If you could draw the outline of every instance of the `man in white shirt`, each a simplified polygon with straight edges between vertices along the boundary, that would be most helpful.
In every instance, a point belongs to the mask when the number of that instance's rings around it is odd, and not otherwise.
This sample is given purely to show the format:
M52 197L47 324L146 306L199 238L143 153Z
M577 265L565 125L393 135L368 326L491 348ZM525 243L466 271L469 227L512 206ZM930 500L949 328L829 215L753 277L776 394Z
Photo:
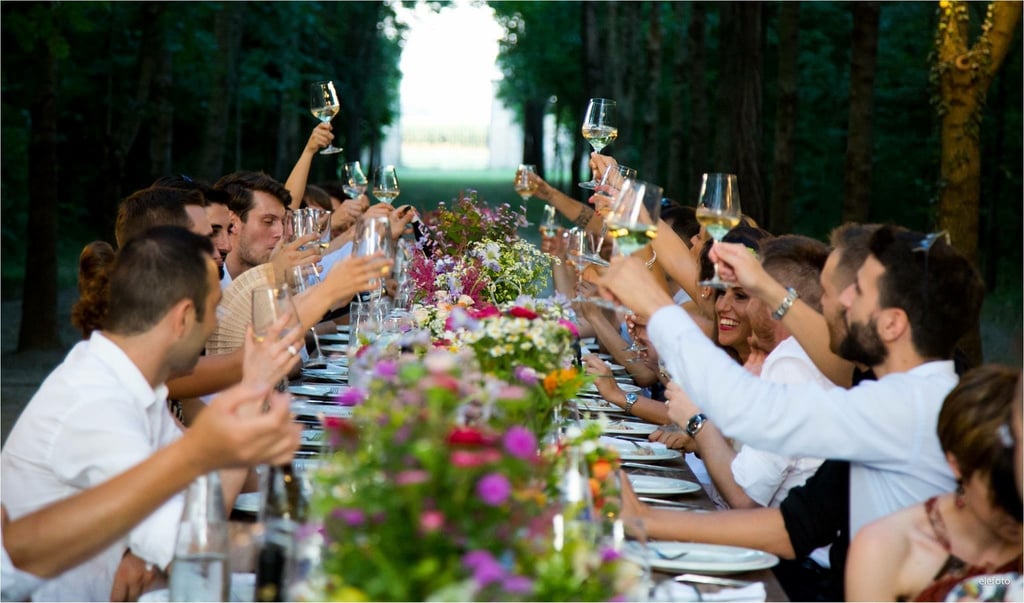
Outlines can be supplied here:
M145 460L158 449L176 440L182 434L167 409L165 381L173 374L191 370L216 322L216 307L221 295L210 240L176 227L159 227L126 242L111 269L109 307L103 329L72 348L64 362L49 375L16 422L0 458L4 481L2 500L13 520L96 485ZM170 563L183 503L180 494L161 506L122 539L86 563L55 578L34 593L38 600L119 600L132 594L128 585L148 562L162 569Z
M944 397L958 381L950 359L957 341L978 319L984 290L976 269L943 238L888 226L878 229L870 239L870 254L857 272L855 283L840 294L848 334L841 345L842 356L872 367L879 379L848 390L826 390L816 384L791 385L767 383L747 374L705 339L693 322L650 283L642 270L627 258L617 259L600 284L609 292L640 314L650 315L649 329L654 343L670 371L727 436L783 454L850 460L850 535L867 522L938 493L953 490L955 483L935 436L936 419ZM722 262L724 278L733 278L749 291L758 285L744 281L744 272L732 268L743 265L745 250L717 244L712 259ZM715 530L702 530L689 523L682 527L690 539L717 542L737 537L716 523ZM770 530L762 534L764 547L788 546L781 518L772 514ZM679 526L651 524L649 534L655 537L677 537ZM783 316L794 301L789 293L781 300L775 315Z

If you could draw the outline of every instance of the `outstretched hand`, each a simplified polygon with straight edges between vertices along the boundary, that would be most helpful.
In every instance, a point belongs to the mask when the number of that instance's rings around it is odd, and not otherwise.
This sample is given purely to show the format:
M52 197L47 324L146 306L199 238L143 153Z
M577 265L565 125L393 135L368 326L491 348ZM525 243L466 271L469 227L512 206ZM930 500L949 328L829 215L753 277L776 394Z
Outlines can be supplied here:
M242 382L262 386L272 386L287 376L300 360L298 350L302 348L305 330L299 325L294 324L294 316L284 312L268 329L263 341L257 341L253 334L251 324L247 330L247 337L244 345Z
M659 309L665 306L674 305L672 298L659 286L653 275L639 258L632 256L617 256L612 258L609 269L597 282L604 297L621 304L644 316L651 316Z
M336 263L324 278L322 285L326 285L332 292L332 306L342 305L349 302L357 293L370 290L374 287L380 285L377 279L387 276L390 272L393 262L379 253L369 256L357 256L351 255Z
M330 123L321 122L312 131L303 152L311 154L315 153L321 149L331 144L334 138L332 131L332 127Z

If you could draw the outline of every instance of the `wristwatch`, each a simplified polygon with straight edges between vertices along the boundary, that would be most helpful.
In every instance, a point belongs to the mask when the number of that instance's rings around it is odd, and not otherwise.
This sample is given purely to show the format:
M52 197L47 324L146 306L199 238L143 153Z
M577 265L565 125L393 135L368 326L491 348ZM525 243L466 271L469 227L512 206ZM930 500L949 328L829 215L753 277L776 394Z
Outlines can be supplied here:
M701 430L708 419L703 413L698 413L689 419L685 428L686 433L692 438L696 437Z
M634 392L630 392L625 394L625 402L626 400L625 412L630 415L632 415L632 409L634 405L638 400L639 396Z

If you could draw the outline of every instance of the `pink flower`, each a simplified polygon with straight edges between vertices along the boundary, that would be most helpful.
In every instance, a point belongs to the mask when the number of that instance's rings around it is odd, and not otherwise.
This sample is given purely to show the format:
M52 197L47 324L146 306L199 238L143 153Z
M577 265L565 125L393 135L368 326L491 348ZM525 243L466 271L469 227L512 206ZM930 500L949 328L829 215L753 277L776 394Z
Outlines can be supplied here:
M354 508L338 508L333 510L331 514L334 518L342 520L347 525L351 527L359 526L365 522L365 514L362 510Z
M504 446L506 451L511 455L515 457L528 460L536 457L537 453L537 443L533 434L528 430L522 427L514 426L507 431L504 438Z
M575 338L579 338L579 332L575 324L565 319L561 319L557 322L562 326L565 327Z
M506 501L511 493L511 485L506 477L499 473L492 473L485 476L477 483L476 492L479 498L486 504L490 506L500 506Z
M473 318L478 320L493 317L500 316L500 312L496 306L491 305L487 305L477 309L470 310L470 314Z
M352 387L343 392L336 400L341 406L354 406L361 403L366 399L363 393L359 388Z
M475 467L484 464L485 460L480 455L476 453L463 450L456 450L452 452L450 457L452 464L458 467L466 468Z
M435 511L424 511L420 516L420 526L422 531L429 533L439 530L444 524L444 515L439 511L433 510Z
M519 366L514 369L514 375L517 380L527 385L534 385L538 382L538 378L536 370L527 366Z
M538 318L539 315L535 312L526 308L518 306L513 306L508 312L509 316L514 317L527 319L532 320Z
M427 472L422 470L406 470L398 473L395 477L395 484L400 486L405 485L412 485L426 482L429 476Z
M480 446L485 445L487 442L483 433L479 430L465 427L455 427L450 432L447 439L448 443L452 445Z

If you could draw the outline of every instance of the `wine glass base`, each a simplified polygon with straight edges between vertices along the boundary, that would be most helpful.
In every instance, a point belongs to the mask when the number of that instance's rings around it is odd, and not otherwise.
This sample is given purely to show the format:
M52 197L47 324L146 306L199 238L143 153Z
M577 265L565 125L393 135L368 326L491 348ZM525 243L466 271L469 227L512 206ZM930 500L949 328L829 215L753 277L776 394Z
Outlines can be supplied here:
M733 284L722 280L713 278L713 279L701 281L697 284L702 287L710 287L716 289L722 290L726 290L733 287Z
M343 151L343 148L340 148L332 146L328 146L321 150L319 154L328 155L340 153Z
M589 190L595 190L600 183L596 181L592 180L590 181L578 183L578 187Z

